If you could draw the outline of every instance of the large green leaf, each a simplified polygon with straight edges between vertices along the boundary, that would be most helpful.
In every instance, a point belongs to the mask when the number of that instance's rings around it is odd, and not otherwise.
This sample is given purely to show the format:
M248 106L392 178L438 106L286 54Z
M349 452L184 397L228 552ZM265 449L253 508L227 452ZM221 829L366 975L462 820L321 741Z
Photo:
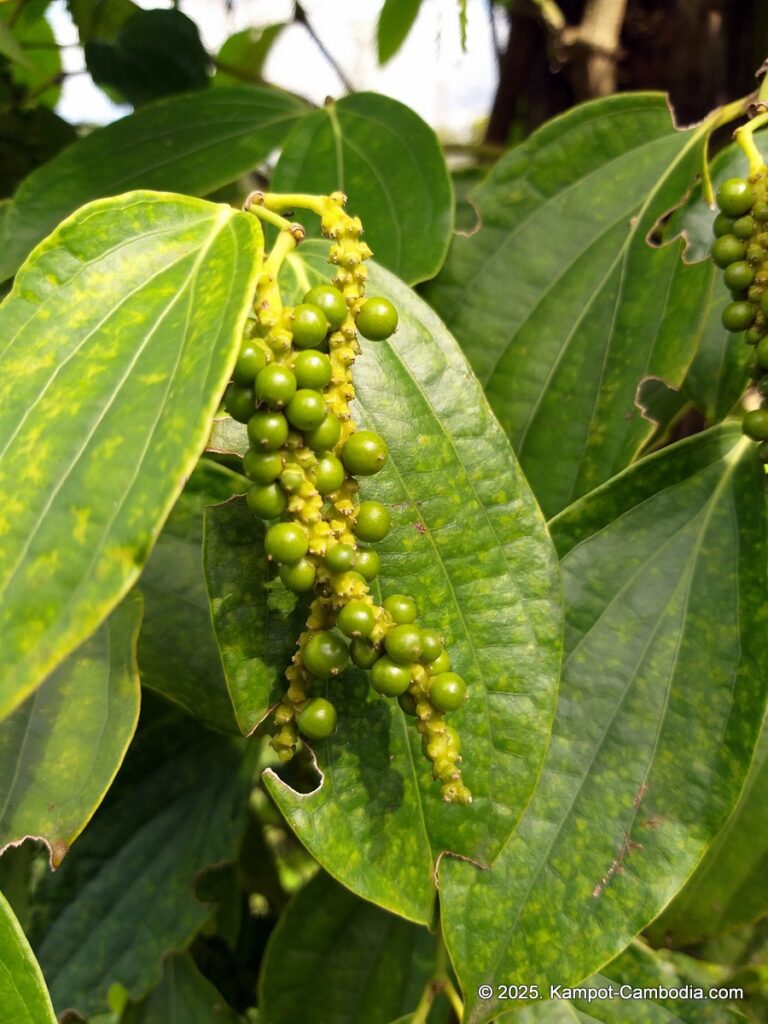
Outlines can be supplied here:
M537 792L511 840L488 872L447 857L440 864L441 901L447 943L467 997L468 1024L488 1021L498 1009L495 999L481 1004L476 995L479 983L574 984L604 965L661 911L692 872L733 808L747 772L765 706L768 666L762 635L766 626L765 569L768 552L763 506L764 473L750 442L733 426L714 429L649 457L571 507L551 524L562 567L566 615L566 658L552 740Z
M283 673L289 662L306 617L306 602L300 602L295 611L296 600L279 584L282 600L266 589L269 579L267 559L263 549L263 526L249 510L244 500L239 499L208 509L206 513L204 560L210 607L230 696L239 728L244 735L250 735L282 695L284 688Z
M377 50L379 63L383 64L390 60L398 51L404 42L419 12L422 0L385 0L380 13L377 28Z
M262 236L255 218L201 200L141 192L90 204L69 219L33 252L0 309L0 591L3 656L0 672L0 719L16 707L69 652L88 636L135 581L182 486L202 449L234 359L261 263Z
M524 809L537 778L550 731L559 670L561 622L559 583L551 543L540 514L506 440L456 344L435 315L413 292L382 268L371 267L370 292L386 295L399 307L400 328L388 343L366 343L353 371L357 395L354 418L385 436L390 453L385 470L362 483L362 496L381 499L391 510L394 530L379 547L383 566L379 581L380 594L407 591L415 596L423 623L441 630L455 667L467 679L470 700L450 718L462 736L465 778L475 797L471 807L443 804L413 723L395 703L372 692L365 672L348 672L343 686L332 684L340 715L337 733L315 748L323 783L310 794L298 794L272 773L266 783L300 840L330 873L357 893L418 922L429 922L435 897L433 873L436 859L445 849L488 863L497 853ZM329 273L315 249L306 248L303 263L293 262L300 293L311 260L315 276Z
M164 99L84 137L32 174L18 188L0 236L0 281L14 274L33 246L52 230L58 222L87 201L137 188L165 190L206 196L256 167L281 141L293 124L307 108L296 98L276 90L251 86L242 86Z
M415 1008L436 964L436 939L425 929L394 916L369 903L365 903L321 872L293 898L273 930L261 967L259 987L260 1020L265 1024L293 1024L300 1019L308 1024L361 1024L387 1024Z
M2 893L0 891L0 1011L2 1019L10 1024L56 1024L56 1019L41 971L23 932Z
M130 1004L120 1018L120 1024L215 1024L236 1024L240 1019L226 1004L220 993L200 972L191 956L187 953L169 957L164 963L162 981L139 1005Z
M139 640L139 663L143 685L158 691L213 727L225 731L238 732L211 621L211 613L203 569L203 525L205 508L242 491L243 477L207 460L201 460L186 485L164 527L142 574L138 585L144 597L145 613Z
M688 945L736 926L756 920L768 912L768 821L766 817L766 795L768 791L768 729L764 725L753 763L739 802L723 829L709 848L705 857L685 887L651 928L650 935L654 941L671 945Z
M205 867L234 859L244 820L255 746L244 756L244 742L213 733L165 703L144 721L114 785L89 827L56 873L44 879L36 893L40 916L32 938L58 1012L74 1007L86 1016L106 1008L106 995L112 983L121 983L136 1001L160 981L162 960L167 953L185 949L211 911L195 897L195 883Z
M286 24L282 22L269 25L262 28L249 27L229 37L223 44L216 58L216 73L212 81L215 86L235 84L239 81L261 82L263 78L263 68L270 51Z
M409 108L388 97L372 93L352 94L303 118L287 138L273 176L272 189L278 192L305 192L327 194L339 188L350 197L350 211L361 218L365 231L365 239L374 251L377 261L411 284L434 277L444 261L453 225L453 191L443 155L435 133Z
M684 265L680 260L682 241L651 249L645 239L660 217L680 200L698 170L705 128L676 131L663 95L620 95L581 105L549 123L499 161L472 195L481 225L471 236L455 236L445 268L425 293L469 357L546 513L552 515L626 466L654 431L633 403L639 382L648 375L679 387L699 342L710 281L710 267Z
M131 595L119 606L96 633L66 659L25 702L0 724L0 850L27 837L43 838L49 848L51 864L56 868L89 820L115 777L137 725L140 701L140 688L136 663L136 641L142 612L139 595Z

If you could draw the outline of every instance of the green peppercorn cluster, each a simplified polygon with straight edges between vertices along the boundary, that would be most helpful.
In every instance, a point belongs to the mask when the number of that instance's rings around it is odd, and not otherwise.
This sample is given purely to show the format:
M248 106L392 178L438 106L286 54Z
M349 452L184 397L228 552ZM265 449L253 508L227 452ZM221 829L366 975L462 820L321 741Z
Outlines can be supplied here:
M264 546L284 585L295 592L314 591L306 626L286 675L288 687L275 715L276 730L272 743L282 760L290 760L301 736L315 742L331 736L338 718L333 701L317 693L320 687L332 686L349 662L370 671L371 686L381 695L397 698L404 713L413 716L445 801L469 804L472 796L460 777L460 738L443 716L459 708L466 698L466 684L452 669L439 633L418 626L416 604L408 595L390 595L380 606L373 601L368 584L379 573L379 556L370 545L385 538L391 527L390 511L380 501L359 501L358 478L377 474L387 459L387 444L376 432L356 428L348 408L354 396L351 367L360 350L358 334L376 342L390 337L397 327L398 314L387 298L363 296L370 250L361 240L362 224L343 210L345 198L339 193L325 199L321 219L322 233L332 241L328 260L338 268L332 283L313 286L294 308L283 307L277 284L278 261L269 256L256 298L254 314L224 398L228 414L247 425L250 447L243 460L243 472L252 482L245 498L252 512L269 522ZM295 243L304 236L298 225L289 226Z
M723 270L724 280L731 292L732 300L723 310L722 323L727 330L735 332L745 331L745 341L755 347L753 379L761 396L761 408L747 412L743 419L743 430L749 437L762 442L759 451L762 458L768 462L768 411L765 397L768 391L768 170L763 167L759 172L751 174L748 180L737 178L728 179L719 187L716 198L719 211L713 223L715 239L711 249L713 261Z

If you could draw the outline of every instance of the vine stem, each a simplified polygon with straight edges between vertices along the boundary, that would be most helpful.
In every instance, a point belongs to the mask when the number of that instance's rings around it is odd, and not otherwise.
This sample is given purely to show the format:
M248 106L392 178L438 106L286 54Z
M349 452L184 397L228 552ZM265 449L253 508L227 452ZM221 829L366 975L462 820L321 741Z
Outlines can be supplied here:
M453 1010L459 1020L463 1019L464 1007L463 1002L450 976L449 960L441 927L437 934L437 945L433 975L425 986L418 1004L412 1018L412 1024L426 1024L428 1017L436 996L439 992L443 992L450 1002Z
M751 175L759 173L764 164L764 160L753 138L754 131L768 123L768 112L764 111L753 117L750 121L736 129L734 135L737 142L747 157Z
M327 201L326 197L298 193L290 194L258 193L260 206L274 212L289 211L297 208L306 209L320 216L325 212Z
M754 93L723 106L711 115L711 122L708 127L703 147L701 175L702 181L702 197L712 208L716 202L709 167L709 140L711 136L717 129L746 114L750 105L754 100Z

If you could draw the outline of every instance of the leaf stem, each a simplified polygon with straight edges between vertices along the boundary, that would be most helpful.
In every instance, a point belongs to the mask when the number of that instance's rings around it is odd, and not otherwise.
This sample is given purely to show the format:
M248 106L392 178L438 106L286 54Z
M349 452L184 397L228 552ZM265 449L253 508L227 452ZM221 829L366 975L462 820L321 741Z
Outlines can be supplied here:
M283 306L278 283L278 275L283 262L304 237L304 230L302 225L285 222L289 225L281 230L264 264L257 288L255 302L256 307L268 306L273 313L281 313ZM254 212L260 207L255 207Z
M753 117L750 121L736 129L734 135L737 142L747 157L751 175L759 173L766 163L755 142L753 136L755 130L764 125L768 124L768 112L764 111Z
M276 227L282 231L289 231L295 228L301 228L301 225L292 224L290 221L264 205L264 194L260 191L253 191L248 195L243 206L243 211L252 213L260 219Z
M754 97L754 93L727 104L715 111L710 116L711 122L708 127L705 137L702 152L702 165L701 169L702 187L702 197L710 207L714 206L715 198L709 165L709 141L712 135L717 129L746 114Z

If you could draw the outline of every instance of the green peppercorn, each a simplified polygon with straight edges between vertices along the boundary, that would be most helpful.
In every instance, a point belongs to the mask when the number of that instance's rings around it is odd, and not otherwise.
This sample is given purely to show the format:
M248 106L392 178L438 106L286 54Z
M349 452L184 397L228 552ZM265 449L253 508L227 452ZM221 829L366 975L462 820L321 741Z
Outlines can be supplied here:
M765 249L759 244L753 243L748 246L746 252L746 257L749 262L757 264L761 263L765 260L766 253ZM734 236L725 236L724 237L730 238Z
M256 376L267 364L267 357L263 348L250 339L245 339L242 344L232 375L234 381L240 385L252 385Z
M295 394L286 407L285 413L292 426L301 431L311 431L318 427L324 420L327 414L327 408L324 396L319 392L312 389L299 389Z
M337 617L338 628L348 637L368 637L375 626L375 615L369 603L359 600L349 600L340 611Z
M331 702L324 698L320 697L313 699L302 709L297 718L297 724L301 733L310 740L320 740L328 738L333 732L336 726L337 716L335 708Z
M303 592L313 589L316 579L316 569L312 561L305 557L294 564L288 565L279 565L279 576L285 586L290 590L296 592Z
M382 604L384 608L396 624L409 624L415 622L417 615L417 607L413 598L409 596L401 594L394 594L387 597Z
M444 649L441 654L430 664L430 670L433 675L436 675L448 672L451 667L450 657Z
M359 638L354 638L350 645L350 653L353 663L359 667L366 669L370 669L380 658L380 651L366 640Z
M342 449L342 461L353 476L367 476L376 474L382 467L387 455L387 447L385 442L377 433L366 430L360 430L352 434L345 443Z
M766 329L764 325L760 325L754 324L746 333L744 339L749 345L756 345L766 336Z
M271 406L281 407L290 402L296 392L297 386L296 377L290 369L278 363L271 363L259 371L255 379L254 390L257 398Z
M294 307L291 326L294 344L299 348L305 349L318 347L325 339L328 329L328 321L322 310L313 304L302 304Z
M421 630L421 645L422 651L421 660L426 663L432 663L440 656L444 649L442 637L436 630L428 629Z
M399 706L404 713L412 717L417 717L416 701L412 694L406 691L397 698Z
M243 469L246 476L253 481L262 484L271 483L279 477L283 469L283 456L279 451L271 452L258 452L250 448L246 453L243 460Z
M246 496L247 503L252 512L258 516L265 519L277 518L284 513L287 504L285 494L278 484L274 483L266 484L254 484L248 490Z
M755 199L754 190L748 181L738 178L731 178L723 182L717 190L716 200L719 208L727 215L737 217L747 213L753 206Z
M253 414L248 421L248 434L251 445L258 451L275 451L284 446L288 436L288 424L285 417L282 413L264 410L260 410Z
M421 659L422 653L422 631L414 624L402 624L394 626L386 635L384 641L386 652L392 660L401 664L411 664Z
M760 408L746 413L742 422L742 428L744 433L754 440L764 441L768 440L768 408Z
M393 304L383 297L371 297L363 303L357 315L355 320L358 331L367 339L376 341L383 340L391 336L397 328L398 320L398 314Z
M716 239L711 249L713 261L720 267L724 268L733 263L743 260L747 254L747 250L743 243L737 239L734 235L725 235Z
M728 288L734 290L744 290L750 287L754 278L754 270L745 260L730 264L725 270L723 277L725 283Z
M296 493L301 487L306 479L305 474L301 467L295 463L290 463L284 469L280 475L280 484L288 493Z
M228 414L237 422L246 423L253 414L255 409L255 396L252 388L230 383L226 389L224 397L224 407Z
M732 233L732 231L735 220L720 212L715 218L713 224L713 234L717 237Z
M319 494L324 496L339 490L346 477L344 466L338 458L331 453L325 452L318 460L315 470L315 485Z
M360 574L368 581L374 579L380 571L381 563L378 553L372 550L365 549L358 551L355 563L355 567Z
M756 202L752 210L752 214L755 219L760 222L764 222L768 221L768 203L764 202Z
M721 317L722 324L728 331L735 332L745 330L750 327L755 317L756 309L749 301L737 301L729 304L723 309Z
M315 452L323 452L331 449L338 443L341 433L341 422L335 414L328 412L322 422L314 430L304 431L304 438L307 445Z
M337 543L328 548L325 554L325 561L329 570L334 573L345 572L352 568L356 562L356 551L352 546L344 543Z
M349 654L347 646L342 639L335 634L325 631L320 631L313 634L305 646L303 652L303 659L305 667L310 673L318 678L325 678L338 675L345 666L347 662Z
M308 548L308 538L306 530L297 523L289 522L283 522L271 526L267 531L265 537L265 549L268 556L278 562L286 564L294 564L306 555Z
M378 658L371 669L371 685L378 692L386 696L397 697L408 689L411 679L411 668L395 663L388 655Z
M332 375L332 367L329 357L325 354L313 349L309 349L299 352L296 356L292 368L299 388L308 388L320 391L330 382Z
M768 337L762 337L757 345L756 352L756 361L758 366L764 369L768 369Z
M320 309L324 314L331 328L338 328L346 318L348 311L346 302L341 291L329 284L321 284L310 289L304 297L303 301Z
M384 505L376 501L364 501L358 507L354 530L356 536L361 540L368 542L374 542L382 540L389 532L391 525L391 515Z
M456 710L461 706L466 697L466 685L460 676L452 672L444 672L431 677L429 695L431 703L439 710L445 712Z
M740 218L734 222L732 233L738 238L742 240L748 239L755 233L757 226L756 222L752 216L747 215Z

